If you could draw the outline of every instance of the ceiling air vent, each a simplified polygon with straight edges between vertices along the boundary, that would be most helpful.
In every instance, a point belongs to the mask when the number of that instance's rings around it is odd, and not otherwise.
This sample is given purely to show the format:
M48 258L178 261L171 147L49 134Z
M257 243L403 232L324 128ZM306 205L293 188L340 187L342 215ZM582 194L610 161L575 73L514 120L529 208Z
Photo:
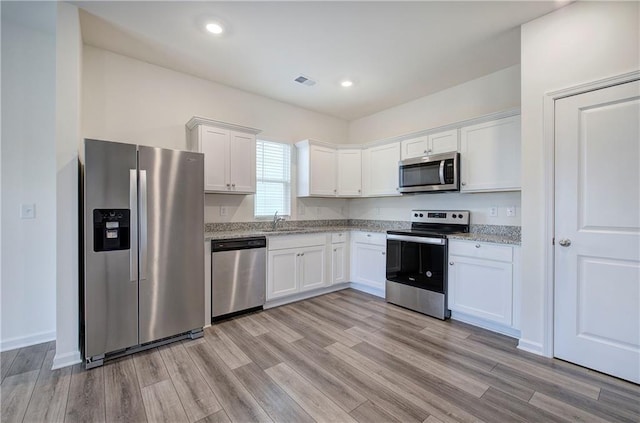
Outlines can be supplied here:
M294 81L307 86L312 86L316 84L316 82L302 75L301 75L294 79Z

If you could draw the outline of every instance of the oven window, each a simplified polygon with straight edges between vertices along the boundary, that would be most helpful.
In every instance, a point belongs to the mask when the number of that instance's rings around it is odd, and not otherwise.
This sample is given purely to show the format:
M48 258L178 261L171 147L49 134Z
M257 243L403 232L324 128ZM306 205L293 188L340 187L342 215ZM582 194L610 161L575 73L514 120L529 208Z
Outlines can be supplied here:
M439 171L440 165L440 161L430 163L421 163L410 165L405 165L400 167L400 176L401 180L400 182L402 187L408 187L430 185L440 185L440 178Z
M387 240L387 254L386 279L392 281L421 288L440 293L444 293L445 289L446 273L446 246L441 245L423 244L412 242L392 240Z

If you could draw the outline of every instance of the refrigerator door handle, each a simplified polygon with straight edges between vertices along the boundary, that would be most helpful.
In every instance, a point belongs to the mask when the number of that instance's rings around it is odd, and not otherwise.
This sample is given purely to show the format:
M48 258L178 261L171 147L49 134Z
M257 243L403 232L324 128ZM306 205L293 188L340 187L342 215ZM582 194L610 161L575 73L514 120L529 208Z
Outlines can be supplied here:
M138 202L137 169L130 169L129 190L129 206L131 211L130 216L130 253L129 251L130 259L130 281L137 282L138 278Z
M147 236L147 174L146 170L140 170L140 187L139 189L140 193L139 197L140 205L139 210L140 232L140 280L145 280L147 277L147 251L148 253Z

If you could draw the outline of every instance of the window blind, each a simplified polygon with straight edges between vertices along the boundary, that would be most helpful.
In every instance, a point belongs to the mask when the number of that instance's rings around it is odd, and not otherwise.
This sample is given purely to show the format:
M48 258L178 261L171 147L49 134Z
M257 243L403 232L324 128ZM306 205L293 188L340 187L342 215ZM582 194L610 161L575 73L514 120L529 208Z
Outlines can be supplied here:
M291 191L291 145L287 144L260 140L256 141L256 178L255 213L256 217L272 216L277 211L279 215L290 215Z

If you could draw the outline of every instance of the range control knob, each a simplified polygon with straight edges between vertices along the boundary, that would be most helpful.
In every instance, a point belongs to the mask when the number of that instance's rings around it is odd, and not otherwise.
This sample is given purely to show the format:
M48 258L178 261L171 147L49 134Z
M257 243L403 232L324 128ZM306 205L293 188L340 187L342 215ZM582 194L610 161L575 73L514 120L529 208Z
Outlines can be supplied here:
M418 213L414 213L414 217L418 217Z
M452 218L454 218L454 219L458 216L456 214L452 214Z
M423 217L424 216L421 212L419 215L419 217Z
M463 216L464 215L460 214L459 213L458 218L463 218Z

